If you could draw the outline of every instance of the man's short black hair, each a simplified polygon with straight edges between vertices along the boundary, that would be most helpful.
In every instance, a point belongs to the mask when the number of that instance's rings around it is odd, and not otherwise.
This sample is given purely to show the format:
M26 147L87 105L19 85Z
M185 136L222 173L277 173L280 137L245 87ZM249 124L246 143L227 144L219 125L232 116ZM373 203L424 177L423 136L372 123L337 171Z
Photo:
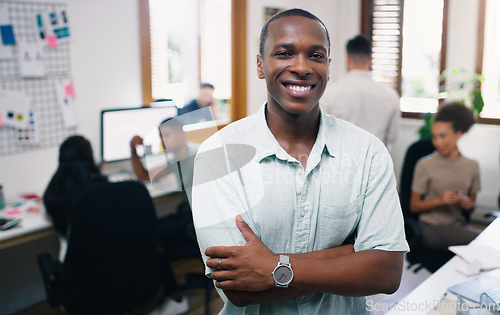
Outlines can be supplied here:
M161 122L158 127L160 129L164 127L168 127L171 128L176 131L179 132L183 131L183 123L179 120L173 117L169 117Z
M326 32L328 44L327 51L330 56L330 37L327 29L323 22L317 17L313 14L309 12L302 9L294 8L277 13L268 20L266 22L262 28L260 36L259 47L259 55L263 56L264 45L267 38L267 33L268 25L273 21L280 18L284 17L295 16L299 16L318 21L324 28Z
M346 45L346 50L349 56L361 59L370 59L372 52L372 44L369 38L362 35L357 35L357 36L349 40Z
M213 85L210 83L201 83L200 85L200 89L209 88L213 90L214 90L214 85Z
M446 104L440 109L439 109L434 118L434 122L450 122L454 131L456 132L460 131L463 133L467 132L470 128L475 122L475 119L473 111L460 102L451 102L453 103Z

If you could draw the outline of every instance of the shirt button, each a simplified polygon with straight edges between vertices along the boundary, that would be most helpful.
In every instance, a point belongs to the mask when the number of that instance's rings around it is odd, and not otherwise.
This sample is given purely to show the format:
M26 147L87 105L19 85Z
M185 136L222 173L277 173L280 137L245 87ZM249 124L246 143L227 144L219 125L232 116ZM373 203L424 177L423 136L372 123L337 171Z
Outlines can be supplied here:
M303 295L299 297L301 298L299 299L303 300L307 297L304 295Z
M300 214L303 218L305 215L305 211L301 211Z
M301 168L300 167L297 171L298 175L301 175L303 173L303 169Z

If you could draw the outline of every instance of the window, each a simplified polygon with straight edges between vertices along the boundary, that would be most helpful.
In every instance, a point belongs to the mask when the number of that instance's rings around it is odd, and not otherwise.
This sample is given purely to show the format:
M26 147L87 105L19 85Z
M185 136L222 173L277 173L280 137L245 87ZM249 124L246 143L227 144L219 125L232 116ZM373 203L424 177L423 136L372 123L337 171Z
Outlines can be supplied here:
M455 95L454 99L462 93L462 99L470 99L469 90L474 84L468 81L474 77L465 74L470 72L474 69L449 68L455 66L446 64L446 41L449 0L362 0L362 32L373 39L373 71L375 79L393 86L401 95L401 108L405 117L420 117L420 114L411 113L433 112L437 109L440 85L452 90L455 86L465 84L463 91L454 91ZM500 0L477 0L479 10L477 42L469 44L477 47L476 73L482 75L481 90L484 103L484 107L478 122L485 123L500 124ZM440 74L447 68L446 86L440 80ZM459 17L465 23L470 19ZM456 71L453 78L448 76ZM455 6L461 2L453 2Z
M246 65L241 58L246 56L243 52L246 48L245 25L244 10L247 1L217 0L140 0L142 65L143 71L143 98L145 104L164 98L172 98L180 108L198 95L200 82L209 82L215 86L214 97L219 100L219 118L233 120L246 116L246 89L244 80L237 84L233 84L235 77L246 77ZM239 29L232 30L236 20ZM239 104L233 107L229 104Z
M484 78L481 86L482 94L485 105L481 113L481 117L488 118L500 118L500 0L487 0L485 8L484 31L484 44L482 68L482 74Z
M401 94L401 109L405 112L419 112L436 111L438 100L441 51L441 46L444 4L443 0L364 0L362 19L364 23L362 30L365 35L371 37L373 45L373 64L372 69L375 80L389 84Z
M197 97L200 74L199 68L200 52L199 38L200 14L198 0L186 0L182 1L168 0L149 0L150 15L151 87L152 98L155 100L169 98L173 99L178 107L182 107L193 98Z
M401 74L402 78L401 89L401 110L405 112L435 112L438 105L438 98L440 81L441 65L440 61L443 17L443 0L406 0L404 10L403 36L404 40L403 44L402 65Z
M401 65L401 44L402 40L401 33L401 26L403 6L403 1L397 0L377 0L366 2L369 18L372 22L367 30L363 32L367 36L372 39L373 47L373 63L372 67L374 79L380 82L385 82L395 89L400 93L401 81L400 71Z

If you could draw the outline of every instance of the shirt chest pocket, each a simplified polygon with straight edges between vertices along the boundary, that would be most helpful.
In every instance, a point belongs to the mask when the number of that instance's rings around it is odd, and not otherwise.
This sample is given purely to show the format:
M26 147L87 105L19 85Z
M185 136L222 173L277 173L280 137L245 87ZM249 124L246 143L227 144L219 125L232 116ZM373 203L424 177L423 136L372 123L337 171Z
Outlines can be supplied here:
M363 194L351 200L342 200L336 202L332 196L329 196L320 200L319 207L319 215L318 219L319 231L319 235L328 235L328 239L322 240L330 246L335 246L339 245L354 231L361 213L364 198Z

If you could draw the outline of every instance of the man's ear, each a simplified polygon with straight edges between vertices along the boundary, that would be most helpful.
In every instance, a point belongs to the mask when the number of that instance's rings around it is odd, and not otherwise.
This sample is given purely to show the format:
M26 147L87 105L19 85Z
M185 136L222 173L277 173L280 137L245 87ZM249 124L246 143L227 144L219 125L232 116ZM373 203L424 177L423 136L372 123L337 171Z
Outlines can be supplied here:
M331 65L331 63L332 59L330 57L328 60L328 74L327 81L331 80L330 79Z
M261 56L259 55L257 55L257 72L259 79L263 79L265 78L263 68L263 64L262 66L263 61Z

